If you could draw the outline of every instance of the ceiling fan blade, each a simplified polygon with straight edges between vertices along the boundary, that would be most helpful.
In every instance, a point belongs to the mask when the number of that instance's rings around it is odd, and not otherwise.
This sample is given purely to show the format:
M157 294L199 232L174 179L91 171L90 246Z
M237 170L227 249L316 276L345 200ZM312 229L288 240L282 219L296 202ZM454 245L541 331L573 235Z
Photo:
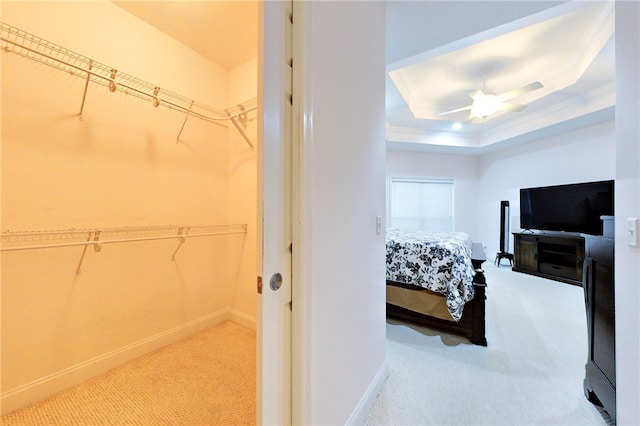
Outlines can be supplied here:
M522 111L525 107L526 109L526 105L508 103L504 102L500 104L499 109L499 110L503 111L512 112L517 112Z
M542 83L538 81L531 83L520 88L509 91L502 94L498 96L500 100L505 101L521 95L544 87Z
M443 112L437 114L436 116L441 116L450 114L458 112L470 110L472 109L472 105L470 105L468 106L456 109Z
M441 116L463 111L472 110L476 107L480 107L480 105L487 106L482 104L489 104L493 103L497 100L500 104L496 106L493 106L492 110L486 114L487 116L492 114L497 109L501 111L512 111L516 112L524 109L526 105L508 103L504 101L521 95L528 92L542 88L543 86L541 82L537 81L520 88L509 91L497 96L491 93L488 94L479 89L472 89L468 91L469 96L473 99L474 103L471 105L465 107L443 112L437 114L437 116Z
M479 99L484 98L486 95L482 90L478 89L469 89L468 92L469 96L475 101Z

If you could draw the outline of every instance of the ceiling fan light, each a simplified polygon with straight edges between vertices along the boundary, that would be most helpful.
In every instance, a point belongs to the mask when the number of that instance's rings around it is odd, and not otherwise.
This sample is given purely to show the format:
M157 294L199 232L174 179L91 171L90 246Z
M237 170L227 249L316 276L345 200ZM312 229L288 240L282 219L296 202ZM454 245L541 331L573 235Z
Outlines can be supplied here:
M489 116L495 113L499 108L502 102L500 98L494 95L486 95L483 97L475 100L472 107L471 111L471 115L480 118L484 118Z

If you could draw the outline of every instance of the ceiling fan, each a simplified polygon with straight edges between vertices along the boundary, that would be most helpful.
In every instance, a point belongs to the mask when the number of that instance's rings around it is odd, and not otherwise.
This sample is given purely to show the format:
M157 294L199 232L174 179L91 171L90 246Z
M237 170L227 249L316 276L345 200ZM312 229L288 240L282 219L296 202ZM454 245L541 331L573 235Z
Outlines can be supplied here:
M535 81L520 88L503 93L499 95L479 89L470 90L469 94L473 101L473 104L460 108L439 113L437 116L441 116L458 112L470 110L470 118L485 118L493 114L498 111L520 111L524 109L526 105L510 103L506 101L532 91L542 88L543 84L539 81Z

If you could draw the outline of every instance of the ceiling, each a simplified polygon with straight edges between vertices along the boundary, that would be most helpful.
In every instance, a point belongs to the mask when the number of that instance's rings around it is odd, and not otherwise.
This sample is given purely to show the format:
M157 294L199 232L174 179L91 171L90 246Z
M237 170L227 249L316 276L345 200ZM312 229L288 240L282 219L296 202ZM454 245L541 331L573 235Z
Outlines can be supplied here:
M481 154L588 124L612 119L615 102L615 74L613 1L537 2L533 1L459 2L392 2L388 3L387 87L386 100L387 122L387 145L394 149ZM443 116L438 113L468 106L472 101L469 92L477 88L500 94L536 81L541 82L544 87L512 99L514 103L527 105L522 111L498 113L487 118L469 120L469 110ZM463 126L457 130L451 128L455 122Z
M112 1L118 6L211 60L226 69L232 69L257 56L257 25L258 5L257 1L210 1L194 0L172 1L159 0L153 1Z
M410 1L394 0L387 2L387 43L386 138L389 149L479 154L530 141L536 138L592 123L612 119L615 102L615 78L613 1ZM231 69L257 56L257 1L213 1L187 0L183 1L113 1L119 6L227 69ZM471 103L470 89L482 89L499 94L520 87L539 80L544 87L510 100L527 106L522 111L499 113L489 119L468 121L468 111L440 116L439 112L464 107ZM451 129L454 122L463 124L459 130Z

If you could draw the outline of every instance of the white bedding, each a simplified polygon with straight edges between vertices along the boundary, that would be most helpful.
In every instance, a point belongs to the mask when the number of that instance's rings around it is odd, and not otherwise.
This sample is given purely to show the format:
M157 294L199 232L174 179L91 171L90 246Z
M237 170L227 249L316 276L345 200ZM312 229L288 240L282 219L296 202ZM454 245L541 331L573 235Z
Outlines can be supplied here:
M460 232L437 232L411 231L395 229L388 229L386 236L386 279L402 283L423 287L446 296L448 309L454 320L459 321L462 316L464 304L473 299L474 295L473 281L474 271L471 261L472 242L468 234Z

